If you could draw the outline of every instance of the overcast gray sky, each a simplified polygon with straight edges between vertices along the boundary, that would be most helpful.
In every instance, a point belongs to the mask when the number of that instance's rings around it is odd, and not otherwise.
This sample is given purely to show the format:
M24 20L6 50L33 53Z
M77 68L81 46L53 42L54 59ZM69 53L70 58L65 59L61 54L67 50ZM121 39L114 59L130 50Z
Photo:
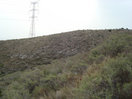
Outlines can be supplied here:
M38 5L37 6L38 11L36 12L37 16L36 21L36 36L47 35L57 33L81 29L97 29L118 28L122 28L120 27L128 28L132 29L132 0L40 0ZM25 38L29 37L30 31L30 30L31 18L30 20L31 14L30 10L32 7L30 2L35 0L0 0L0 40L12 39Z

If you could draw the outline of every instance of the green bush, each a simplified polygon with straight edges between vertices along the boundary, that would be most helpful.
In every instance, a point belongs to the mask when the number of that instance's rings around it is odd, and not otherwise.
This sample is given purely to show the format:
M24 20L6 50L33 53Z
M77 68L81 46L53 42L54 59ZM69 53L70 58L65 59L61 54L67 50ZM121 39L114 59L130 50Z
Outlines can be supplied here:
M41 78L39 83L37 87L36 85L35 87L32 94L34 97L37 97L45 95L45 96L49 96L50 91L51 92L55 92L61 87L62 87L60 83L62 81L58 80L60 79L55 76L56 75L51 75L51 74L45 77L46 78Z
M101 45L92 50L90 54L91 60L93 57L93 61L95 57L96 58L101 55L109 56L114 57L119 55L120 54L126 53L125 54L129 53L132 49L132 35L124 34L116 34L114 35L113 35Z
M24 85L18 83L18 82L14 82L11 84L4 90L2 99L30 99L30 95L28 90L24 87Z
M4 66L4 64L0 63L0 68L3 68Z
M85 75L82 82L81 83L79 89L82 94L82 95L84 98L81 99L86 99L85 97L89 97L91 99L131 99L131 92L128 91L132 89L131 83L132 81L132 62L127 59L129 58L125 57L118 57L120 58L109 59L109 61L107 60L106 62L99 65L92 66L93 70L90 74L89 72L87 73L91 75ZM125 92L125 96L124 94Z
M123 90L121 94L122 94L122 98L127 99L132 99L132 82L128 83L127 83L123 85Z
M99 64L100 63L104 60L104 56L105 55L101 54L100 49L100 47L96 47L98 48L93 49L89 55L88 58L88 63L90 64L95 63Z
M100 52L104 54L105 55L112 56L112 57L116 56L121 53L124 52L126 52L132 49L131 45L132 47L132 36L131 35L123 34L117 34L112 36L102 45L102 49L101 47Z
M83 74L83 72L87 69L88 65L85 63L81 63L77 64L75 66L73 65L71 69L71 72L75 74Z
M110 81L112 90L111 91L114 98L119 99L130 99L126 96L130 93L127 93L125 98L123 98L124 95L123 94L124 92L122 90L123 86L127 83L128 83L132 82L132 78L131 80L132 74L132 62L130 61L126 58L121 57L121 58L111 60L108 64L108 65L107 75L109 75L109 76L111 80ZM108 73L111 73L109 74Z

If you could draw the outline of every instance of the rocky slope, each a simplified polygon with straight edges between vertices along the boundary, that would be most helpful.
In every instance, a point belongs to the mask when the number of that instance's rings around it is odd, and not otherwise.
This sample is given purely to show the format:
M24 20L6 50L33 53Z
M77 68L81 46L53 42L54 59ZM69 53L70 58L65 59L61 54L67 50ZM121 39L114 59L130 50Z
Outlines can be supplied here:
M84 52L88 51L98 45L106 39L112 34L120 32L119 33L127 32L126 33L132 32L130 30L120 29L118 30L81 30L64 33L47 36L38 37L34 38L17 40L1 41L0 42L0 59L1 69L0 71L4 74L10 72L18 71L19 70L23 70L27 68L32 68L33 66L45 64L50 64L52 60L66 57L75 55L75 54Z

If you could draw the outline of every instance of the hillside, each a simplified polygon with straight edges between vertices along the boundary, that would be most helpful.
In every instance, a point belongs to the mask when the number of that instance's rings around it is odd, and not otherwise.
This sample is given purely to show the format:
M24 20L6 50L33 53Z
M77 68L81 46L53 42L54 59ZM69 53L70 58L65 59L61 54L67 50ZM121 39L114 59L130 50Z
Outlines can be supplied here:
M81 30L64 33L52 35L33 38L28 39L14 40L4 41L0 41L0 99L61 99L132 99L132 94L130 90L132 89L132 30L124 29L116 29L114 30Z
M93 48L97 45L99 44L111 34L116 32L116 30L114 30L111 32L107 31L109 30L97 31L84 30L80 31L76 31L65 33L47 36L34 38L28 39L16 40L4 41L0 42L0 61L1 59L0 63L4 65L3 70L2 72L4 73L10 72L18 71L19 70L23 70L27 68L31 68L32 66L44 64L50 64L52 60L66 57L75 55L75 54L83 52L88 51ZM4 67L6 71L7 72L4 72Z

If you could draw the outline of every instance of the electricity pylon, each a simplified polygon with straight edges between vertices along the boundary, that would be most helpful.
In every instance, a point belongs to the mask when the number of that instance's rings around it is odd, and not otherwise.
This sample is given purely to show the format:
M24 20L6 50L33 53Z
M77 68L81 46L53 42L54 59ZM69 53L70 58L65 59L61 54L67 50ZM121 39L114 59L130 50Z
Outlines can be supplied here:
M32 18L31 23L31 31L30 36L33 37L35 36L35 23L36 13L35 13L37 9L36 8L36 4L38 4L37 0L36 2L31 2L32 6L32 11L31 9L32 13L31 20Z

